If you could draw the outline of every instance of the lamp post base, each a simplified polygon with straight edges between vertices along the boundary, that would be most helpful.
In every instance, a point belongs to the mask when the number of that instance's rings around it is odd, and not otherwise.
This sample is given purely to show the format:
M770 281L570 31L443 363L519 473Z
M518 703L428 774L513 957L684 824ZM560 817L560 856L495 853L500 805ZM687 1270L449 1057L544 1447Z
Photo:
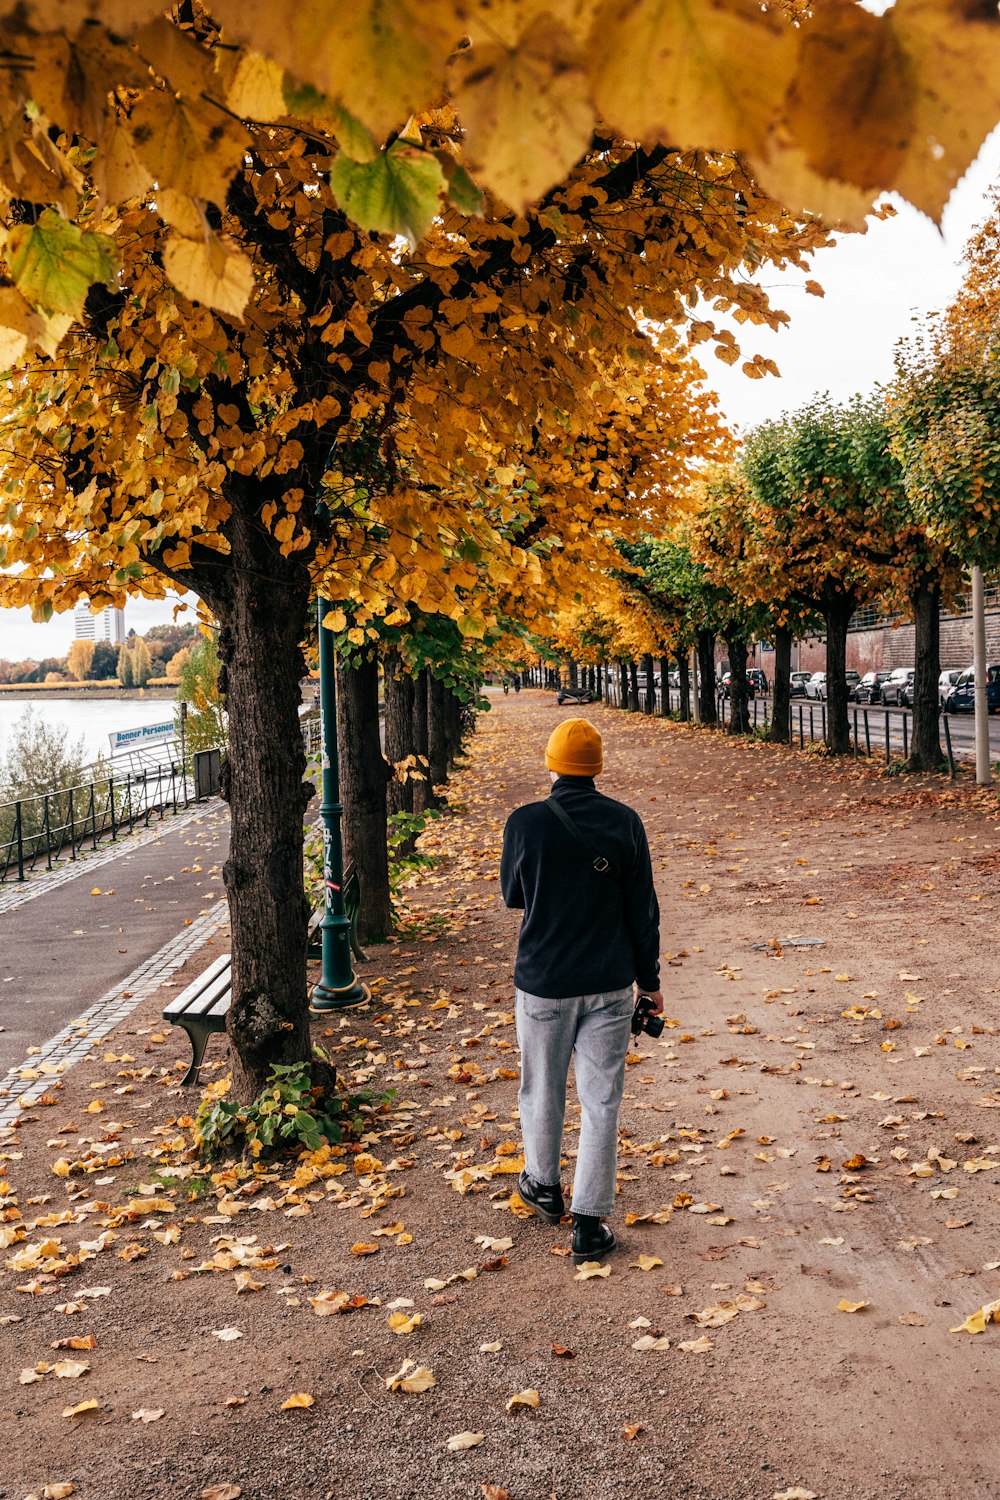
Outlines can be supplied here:
M371 998L370 988L352 975L351 984L340 988L330 988L319 982L313 989L310 996L310 1014L315 1017L323 1016L338 1010L354 1007L368 1002Z

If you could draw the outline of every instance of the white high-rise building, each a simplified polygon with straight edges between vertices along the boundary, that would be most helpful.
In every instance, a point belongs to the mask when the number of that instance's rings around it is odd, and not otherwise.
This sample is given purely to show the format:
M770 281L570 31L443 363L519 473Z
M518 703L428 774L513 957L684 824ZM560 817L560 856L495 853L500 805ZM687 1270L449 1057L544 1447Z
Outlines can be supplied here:
M106 609L96 614L91 613L89 606L85 601L77 605L74 614L75 638L121 644L125 639L124 609Z

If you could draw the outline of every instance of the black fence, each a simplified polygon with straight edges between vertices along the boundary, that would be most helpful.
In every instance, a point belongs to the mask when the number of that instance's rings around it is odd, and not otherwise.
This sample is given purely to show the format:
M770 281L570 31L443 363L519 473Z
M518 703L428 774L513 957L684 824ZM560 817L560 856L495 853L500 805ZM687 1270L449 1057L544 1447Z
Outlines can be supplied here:
M887 765L909 757L913 715L904 709L849 705L848 715L854 756L883 757ZM640 676L638 694L629 689L626 703L622 704L621 685L618 676L609 674L603 686L602 698L606 704L648 714L680 713L680 688L668 685L666 709L661 688L657 682L649 695ZM827 704L821 701L794 699L789 705L789 741L804 749L806 744L825 742L827 733ZM773 706L769 697L756 697L748 703L748 729L767 731L770 727ZM956 760L974 753L974 747L953 746L949 716L941 713L939 729L950 771L954 776ZM732 718L732 705L725 696L717 699L718 726L723 729Z
M49 870L61 859L76 860L84 848L96 850L101 842L110 841L186 808L191 801L190 780L179 763L87 782L0 805L0 883L13 879L21 881L39 867Z

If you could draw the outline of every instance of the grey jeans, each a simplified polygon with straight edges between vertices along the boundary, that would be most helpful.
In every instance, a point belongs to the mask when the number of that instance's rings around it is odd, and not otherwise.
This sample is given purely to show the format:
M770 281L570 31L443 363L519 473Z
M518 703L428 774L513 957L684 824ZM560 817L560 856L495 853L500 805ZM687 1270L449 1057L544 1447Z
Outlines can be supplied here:
M634 1003L633 986L612 992L559 999L544 998L516 990L516 1026L521 1055L519 1107L527 1173L539 1183L552 1186L559 1183L567 1078L571 1056L575 1055L575 1079L582 1115L571 1208L576 1213L605 1217L613 1214L616 1182L618 1119Z

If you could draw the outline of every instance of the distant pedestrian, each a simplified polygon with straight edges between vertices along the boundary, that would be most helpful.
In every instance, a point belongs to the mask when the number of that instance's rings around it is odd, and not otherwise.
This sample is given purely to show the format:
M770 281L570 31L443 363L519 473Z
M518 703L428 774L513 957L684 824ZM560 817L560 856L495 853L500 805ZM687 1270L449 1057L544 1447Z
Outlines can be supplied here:
M513 810L506 824L501 864L502 893L508 907L524 910L515 965L517 1035L521 1051L520 1115L526 1162L517 1187L522 1200L547 1222L558 1223L565 1210L560 1174L568 1067L574 1053L576 1085L582 1116L572 1195L573 1257L578 1264L613 1250L616 1236L602 1220L613 1213L616 1187L618 1118L635 1003L633 984L649 999L648 1012L663 1013L659 981L659 912L646 833L637 812L597 791L594 780L604 767L600 732L586 719L569 719L555 728L544 756L553 784L550 797Z
M519 673L515 673L513 677L513 685L515 694L519 693L521 689L521 678Z

